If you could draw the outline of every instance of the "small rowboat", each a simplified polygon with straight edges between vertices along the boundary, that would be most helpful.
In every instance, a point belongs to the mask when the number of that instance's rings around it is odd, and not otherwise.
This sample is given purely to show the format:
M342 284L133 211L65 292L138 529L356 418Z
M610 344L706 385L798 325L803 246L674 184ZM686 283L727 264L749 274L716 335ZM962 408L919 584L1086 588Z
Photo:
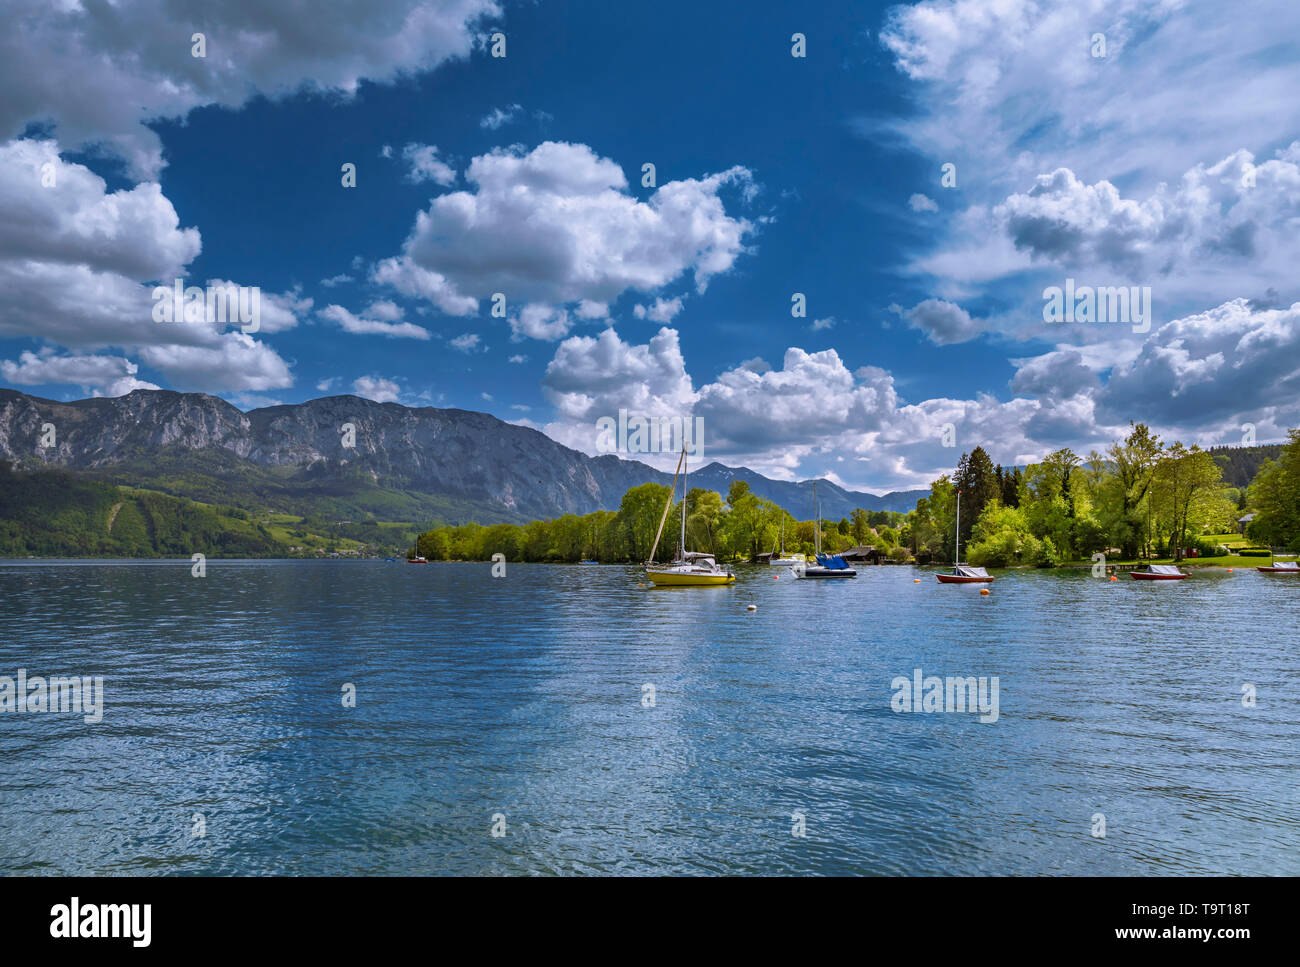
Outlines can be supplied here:
M1147 570L1135 570L1130 573L1133 579L1138 580L1180 580L1189 576L1172 565L1148 565Z
M956 565L951 573L940 573L935 576L940 583L958 584L969 583L991 583L996 579L989 575L985 568L965 565Z
M1292 562L1276 562L1272 565L1267 567L1257 567L1257 570L1262 573L1267 573L1300 574L1300 562L1290 561Z

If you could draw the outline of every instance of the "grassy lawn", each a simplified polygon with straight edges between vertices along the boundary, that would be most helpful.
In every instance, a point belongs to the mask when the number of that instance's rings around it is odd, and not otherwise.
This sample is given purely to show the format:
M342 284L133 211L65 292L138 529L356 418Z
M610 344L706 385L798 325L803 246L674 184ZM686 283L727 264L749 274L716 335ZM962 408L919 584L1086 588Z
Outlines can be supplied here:
M1213 557L1186 558L1177 564L1183 567L1211 567L1250 568L1269 565L1270 560L1267 556L1259 557L1235 555ZM1128 560L1107 558L1106 566L1139 566L1148 563L1145 559ZM1172 557L1152 558L1151 564L1175 564ZM1298 557L1294 554L1284 555L1280 554L1273 557L1274 561L1294 560ZM1091 566L1091 561L1077 560L1063 566Z
M1224 556L1189 558L1179 562L1180 566L1199 567L1250 568L1269 565L1271 559L1267 556L1245 556L1238 554L1229 554ZM1253 548L1254 542L1239 533L1229 533L1216 535L1204 535L1200 539L1212 544L1225 546L1231 550ZM1107 566L1133 566L1148 563L1142 559L1125 560L1108 558L1106 562ZM1297 554L1278 554L1272 559L1277 561L1296 560ZM1159 564L1174 564L1172 557L1153 558L1150 563ZM1063 566L1091 566L1091 560L1075 560Z

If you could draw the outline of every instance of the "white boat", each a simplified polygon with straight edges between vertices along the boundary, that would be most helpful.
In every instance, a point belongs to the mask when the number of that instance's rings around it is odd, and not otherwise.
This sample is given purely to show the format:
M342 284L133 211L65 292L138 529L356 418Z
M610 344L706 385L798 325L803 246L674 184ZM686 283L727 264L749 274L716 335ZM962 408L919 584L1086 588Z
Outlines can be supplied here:
M734 583L736 579L730 569L720 567L712 554L686 551L687 483L686 451L684 447L677 467L683 478L683 497L681 505L681 535L677 558L668 564L654 564L654 557L675 492L677 473L675 473L673 483L645 570L648 578L655 587L718 586Z
M788 567L806 564L806 556L801 553L794 552L787 554L784 547L784 531L785 511L782 512L780 547L779 554L775 549L769 560L769 566L784 566Z
M1187 574L1174 565L1164 565L1148 564L1144 570L1134 570L1129 573L1134 580L1180 580L1186 578Z
M773 556L768 563L772 566L784 566L788 567L806 564L806 556L801 553L783 554L779 556Z

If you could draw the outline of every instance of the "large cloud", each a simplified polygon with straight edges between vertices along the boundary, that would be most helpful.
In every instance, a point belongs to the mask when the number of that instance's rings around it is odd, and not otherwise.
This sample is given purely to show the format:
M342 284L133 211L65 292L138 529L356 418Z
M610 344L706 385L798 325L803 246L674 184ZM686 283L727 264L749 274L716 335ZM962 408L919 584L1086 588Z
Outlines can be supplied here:
M1069 166L1089 181L1126 174L1150 186L1179 176L1189 158L1223 158L1243 145L1260 145L1262 137L1300 130L1300 101L1294 94L1300 67L1277 39L1300 33L1300 7L1288 0L1262 0L1242 16L1213 0L927 0L892 8L880 38L901 72L916 83L922 109L889 127L936 161L933 178L939 179L938 161L958 164L958 189L991 197L1003 186L1023 182L1041 172ZM1105 35L1105 58L1094 57L1094 34ZM869 134L881 133L877 124L862 126Z
M547 369L543 385L557 417L543 429L554 438L589 453L597 452L596 420L625 409L632 415L655 417L692 416L702 418L707 458L745 465L782 478L832 472L856 486L891 487L921 485L950 469L956 454L941 444L945 422L953 422L961 445L985 444L991 451L1022 462L1040 451L1021 429L1024 422L1047 407L1031 399L932 400L909 406L899 400L890 373L868 365L851 373L834 349L811 353L797 347L788 348L780 370L754 359L724 372L695 392L675 330L663 327L646 345L624 342L611 327L596 337L574 336L561 343ZM672 468L675 456L635 454L638 459Z
M434 67L448 58L468 56L480 18L501 13L495 0L372 0L359 4L331 5L325 14L297 0L244 0L215 4L192 0L125 0L115 3L37 2L4 4L5 29L0 34L0 137L14 137L31 121L53 121L59 141L70 146L101 146L127 159L137 178L153 178L163 165L160 141L145 121L182 117L196 107L215 104L236 108L258 93L276 98L306 88L352 94L362 79L383 82ZM193 57L191 36L198 31L206 36L206 57Z
M936 342L955 342L992 329L1015 339L1062 338L1041 323L1042 289L1074 277L1079 286L1150 286L1156 323L1240 296L1258 297L1271 291L1291 300L1300 296L1294 268L1300 257L1300 142L1294 142L1263 162L1241 149L1211 164L1194 164L1174 184L1161 184L1143 198L1129 198L1108 180L1088 185L1067 167L1037 177L1029 190L1012 194L995 206L972 206L954 221L940 249L915 260L913 271L933 276L936 285L974 295L990 291L1019 303L1018 310L987 319L972 319L951 303L930 299L905 314L912 324L927 331ZM1070 328L1066 337L1082 343L1115 338L1115 333L1087 326Z
M1241 416L1277 430L1300 424L1300 302L1287 309L1253 309L1247 300L1236 299L1210 310L1170 322L1152 334L1135 360L1114 369L1104 390L1097 395L1099 417L1113 421L1132 418L1171 427L1191 427L1203 437L1216 426L1234 426ZM1259 439L1268 439L1261 428Z
M143 346L138 354L144 363L162 372L174 383L185 387L186 391L221 392L236 389L260 391L291 386L293 381L286 363L272 348L240 332L230 332L219 335L207 345L198 346L172 345Z
M157 385L134 378L139 366L124 358L99 355L58 356L48 348L40 353L23 352L18 362L0 359L0 376L14 385L36 386L50 384L71 384L97 396L121 396L138 389L160 389Z
M1174 189L1162 184L1144 200L1127 199L1107 180L1089 186L1065 167L1038 177L1031 191L1009 196L994 214L1005 221L1005 229L1018 248L1034 256L1068 266L1112 266L1132 276L1167 274L1189 261L1247 262L1254 270L1272 254L1282 254L1290 267L1300 251L1295 228L1300 215L1300 145L1298 141L1276 158L1257 165L1251 152L1240 150L1210 166L1198 165L1186 171Z
M1155 328L1139 352L1062 346L1042 355L1013 360L1018 369L1010 385L1016 397L1004 401L985 393L970 399L936 398L909 403L899 397L891 373L871 365L851 371L836 350L787 349L779 369L753 358L695 387L673 328L663 328L646 345L624 342L611 327L596 337L573 336L560 344L543 381L557 416L544 430L554 438L590 453L596 452L595 420L626 408L631 415L700 417L704 422L704 445L709 457L785 478L830 473L853 487L883 489L922 486L953 467L959 454L981 444L996 461L1009 465L1037 461L1054 449L1069 446L1082 455L1122 437L1130 420L1147 423L1166 438L1209 445L1240 442L1242 419L1250 420L1260 441L1283 438L1286 427L1300 424L1300 302L1286 310L1258 309L1242 299ZM954 448L942 445L948 424L956 436ZM663 465L664 458L633 455Z
M0 145L0 338L26 338L83 351L114 347L138 354L139 360L180 381L185 389L257 390L290 385L287 364L268 346L227 328L240 322L160 323L153 320L153 283L183 278L201 243L197 229L181 227L177 212L155 182L111 192L101 177L60 157L57 145L50 141L20 140ZM4 369L9 381L31 386L34 375L66 376L68 384L99 389L131 385L136 369L88 373L85 355L54 357L43 351L31 362L28 354ZM311 300L293 293L261 293L261 333L291 329L311 307ZM228 287L229 280L215 279L211 284Z
M1300 7L1286 0L1262 0L1244 17L1210 0L928 0L891 9L879 37L901 74L911 81L918 109L897 120L855 122L860 133L897 147L899 140L925 155L931 180L915 187L951 195L963 206L941 226L936 248L912 256L909 270L933 297L963 301L989 296L1000 312L979 324L1014 339L1062 339L1037 322L1041 289L1073 275L1081 285L1152 285L1157 324L1242 296L1258 297L1273 288L1286 303L1300 296L1292 270L1300 251L1295 225L1300 205L1300 147L1291 144L1300 128L1300 62L1276 40L1300 30ZM1064 337L1081 345L1119 336L1081 326ZM941 165L956 165L955 192L940 185Z
M592 419L615 412L621 406L656 415L679 415L694 402L695 397L675 329L663 328L643 346L624 342L612 327L594 337L574 336L561 343L547 368L543 383L548 396L562 416L573 419Z
M465 315L477 311L478 301L500 291L510 304L558 306L583 302L609 304L627 289L650 293L690 273L698 290L734 264L753 225L748 221L728 214L719 193L729 185L749 186L751 174L741 166L701 178L667 182L643 202L629 193L622 168L583 145L547 141L526 154L517 149L498 149L473 159L465 176L476 190L441 194L420 214L400 256L379 263L373 277L408 295L428 299L448 314ZM527 332L531 324L523 322L515 331Z
M79 264L91 269L143 280L169 279L183 273L183 267L200 252L200 236L196 228L181 228L178 214L157 183L142 183L131 189L108 192L105 181L85 167L60 160L57 144L50 140L19 139L0 146L0 260L21 259L60 264Z
M1076 350L1068 349L1055 351L1032 358L1013 360L1017 365L1017 371L1011 382L1011 389L1016 393L1052 398L1070 397L1089 389L1096 389L1098 382L1095 371L1085 363L1083 354Z

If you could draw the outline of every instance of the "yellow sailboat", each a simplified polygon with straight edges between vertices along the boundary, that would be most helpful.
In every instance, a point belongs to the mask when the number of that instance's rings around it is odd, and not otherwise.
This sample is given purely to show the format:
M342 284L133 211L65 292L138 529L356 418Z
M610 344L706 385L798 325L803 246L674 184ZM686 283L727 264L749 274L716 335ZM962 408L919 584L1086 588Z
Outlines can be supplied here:
M686 450L684 446L675 475L673 484L645 570L648 578L657 587L720 586L734 583L735 577L730 569L720 567L712 554L686 551L685 525L687 512L687 472L685 472ZM681 536L677 558L668 564L654 564L654 557L674 497L677 478L680 472L683 479L683 497L681 507Z

